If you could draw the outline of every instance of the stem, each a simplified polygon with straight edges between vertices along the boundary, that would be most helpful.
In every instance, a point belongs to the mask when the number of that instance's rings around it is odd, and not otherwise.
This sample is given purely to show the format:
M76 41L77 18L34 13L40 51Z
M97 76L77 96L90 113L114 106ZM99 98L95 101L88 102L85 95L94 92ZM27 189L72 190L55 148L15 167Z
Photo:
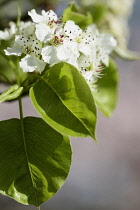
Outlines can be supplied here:
M36 78L41 79L42 77L38 75L31 75L33 76L28 76L22 83L21 85L24 85L27 81L33 79L31 78Z
M39 210L40 210L40 206L36 208L38 209Z
M17 22L17 26L18 30L19 30L21 18L21 9L19 0L17 1L18 5L18 13Z
M22 122L23 120L23 116L22 103L21 97L19 97L19 106L20 118Z
M17 66L16 64L17 68L16 70L17 78L17 83L20 87L21 83L21 79L22 81L21 76L21 70L19 66L19 57L17 60Z

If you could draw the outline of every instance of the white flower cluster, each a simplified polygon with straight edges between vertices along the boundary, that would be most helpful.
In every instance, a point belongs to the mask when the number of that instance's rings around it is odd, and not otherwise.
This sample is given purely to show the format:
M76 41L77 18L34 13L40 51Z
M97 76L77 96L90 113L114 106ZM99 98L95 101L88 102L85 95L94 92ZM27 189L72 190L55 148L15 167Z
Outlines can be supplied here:
M84 77L92 88L92 84L95 82L96 78L100 76L102 68L102 63L108 66L109 62L109 55L116 46L116 41L111 35L107 34L100 34L94 25L89 25L84 31L77 25L72 21L67 21L66 23L62 23L55 13L51 10L47 12L43 10L41 15L37 14L34 9L27 13L32 18L33 22L29 22L24 24L21 21L22 25L19 29L17 34L14 29L14 32L16 34L14 43L12 47L5 50L6 55L11 55L22 56L20 63L21 69L25 72L32 72L36 70L41 73L44 69L47 63L51 66L60 62L66 62L75 66ZM11 30L8 30L9 37L13 36L10 34Z

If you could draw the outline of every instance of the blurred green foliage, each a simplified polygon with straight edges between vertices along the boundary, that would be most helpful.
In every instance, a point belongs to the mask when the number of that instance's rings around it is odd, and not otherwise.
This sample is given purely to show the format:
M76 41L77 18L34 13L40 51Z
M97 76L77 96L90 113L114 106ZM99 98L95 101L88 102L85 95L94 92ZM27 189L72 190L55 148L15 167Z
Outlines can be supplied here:
M89 25L92 24L93 20L92 21L92 16L88 11L84 14L81 14L81 12L77 5L73 2L72 3L68 5L66 9L64 11L62 21L65 22L69 20L75 21L76 24L80 26L80 27L84 29L85 28Z

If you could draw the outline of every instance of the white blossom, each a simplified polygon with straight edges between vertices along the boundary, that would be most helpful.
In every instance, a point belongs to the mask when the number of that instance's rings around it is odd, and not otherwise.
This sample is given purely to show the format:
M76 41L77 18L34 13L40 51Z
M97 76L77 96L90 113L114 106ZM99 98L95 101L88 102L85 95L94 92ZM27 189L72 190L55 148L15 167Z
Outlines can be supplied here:
M74 21L67 21L64 27L64 30L68 40L72 43L70 44L73 45L73 48L75 52L80 52L86 55L90 55L91 52L90 45L92 42L93 41L91 33L87 33L87 31L83 31L79 26L74 23Z
M21 21L20 24L17 35L19 34L20 36L20 34L24 36L29 36L33 34L34 34L35 28L35 24L30 21L25 22Z
M32 19L36 24L36 29L35 33L37 37L40 41L45 43L51 39L51 36L54 32L56 28L61 26L60 21L57 16L54 12L55 11L50 10L47 12L46 13L43 9L42 11L42 15L37 14L35 10L36 9L34 9L29 12L28 11L29 17L30 15Z
M43 10L42 10L41 14L42 13L41 15L37 14L35 10L36 9L33 9L27 13L29 14L27 15L31 16L31 17L33 21L33 22L38 23L43 23L49 25L49 24L51 25L54 21L54 23L58 21L58 17L57 16L53 10L50 10L47 12Z
M7 48L7 50L5 50L6 55L15 55L20 56L22 53L27 54L39 56L41 52L41 44L36 38L33 34L27 37L28 36L18 35L15 37L15 41L14 44L12 48Z
M73 51L74 47L71 44L67 39L64 34L64 33L63 29L55 31L53 35L51 36L51 40L46 44L42 50L42 56L43 60L51 65L53 65L62 61L64 61L71 64L73 63L73 65L77 67L77 63L76 62L79 55L79 53L76 54L74 50Z
M93 25L88 26L86 30L86 33L90 39L89 41L90 45L90 51L89 49L90 54L88 55L84 54L84 53L79 56L78 61L78 69L83 76L86 80L90 87L92 91L95 90L97 80L102 76L103 65L101 64L105 64L107 67L109 64L109 55L116 46L116 41L111 35L107 34L100 34L95 25L91 24Z
M92 91L95 91L96 89L96 83L99 77L100 78L103 74L102 75L103 66L100 61L98 58L97 60L96 53L89 56L85 56L83 55L79 57L78 62L79 69L78 69L87 82Z
M16 35L14 44L13 45L11 48L6 48L8 49L4 50L6 55L13 55L20 56L23 54L26 56L22 58L20 62L20 66L23 70L25 72L31 72L35 70L41 73L44 69L46 64L45 63L44 61L40 59L41 57L41 53L42 45L38 39L36 37L34 33L35 29L35 28L34 24L30 25L31 24L27 24L27 26L26 24L23 31L22 29L22 34L18 35Z
M0 40L8 40L12 38L13 36L13 34L14 36L17 30L16 25L14 22L10 22L9 24L9 28L5 28L4 31L0 30Z
M109 54L114 50L117 45L117 43L113 36L109 34L101 33L100 34L96 27L96 26L92 24L87 27L88 34L89 33L94 34L93 38L94 40L95 41L91 43L90 46L92 50L96 51L96 55L98 60L103 63L107 66L109 65Z
M34 24L31 22L30 21L26 22L21 21L19 27L17 27L17 26L14 22L10 22L9 24L9 28L5 28L4 31L0 30L0 40L8 40L14 38L14 36L19 34L26 35L26 36L33 33L34 29Z

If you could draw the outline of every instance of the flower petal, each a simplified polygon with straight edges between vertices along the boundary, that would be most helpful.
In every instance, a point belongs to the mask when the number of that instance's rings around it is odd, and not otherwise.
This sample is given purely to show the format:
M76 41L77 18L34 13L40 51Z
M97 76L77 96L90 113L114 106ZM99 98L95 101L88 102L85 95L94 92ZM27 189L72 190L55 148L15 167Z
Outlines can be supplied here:
M103 57L104 58L101 58L102 63L105 64L106 67L110 66L109 65L109 57L106 53Z
M59 60L57 56L57 54L56 47L52 46L45 46L42 50L42 54L41 52L43 60L48 63L53 65L59 62Z
M65 34L68 36L69 36L70 39L74 39L75 38L80 34L82 33L82 29L77 25L76 25L74 21L68 20L70 21L67 21L64 27Z
M36 28L36 32L35 33L37 37L40 41L45 43L50 40L51 36L51 31L50 27L42 23L41 23L37 25Z
M0 29L0 40L7 40L11 38L10 33L9 34L8 30L2 31Z
M90 46L83 43L80 43L78 47L79 47L79 51L81 52L86 56L92 55L91 54L91 50Z
M58 21L56 20L58 20L58 18L56 14L53 10L49 10L48 12L45 12L45 10L42 10L42 14L45 18L45 19L49 21L50 20Z
M36 70L37 71L40 73L44 70L46 64L41 60L37 57L34 56L34 57L30 55L27 55L23 58L22 58L20 62L19 61L20 67L24 72L32 72Z
M30 10L32 11L28 11L28 15L32 18L33 22L38 23L44 22L45 20L43 16L42 15L38 15L35 10L35 9Z
M30 21L26 22L21 21L20 24L20 28L19 29L23 36L29 36L33 34L34 34L35 28L35 24L34 23Z
M6 55L9 55L7 56L12 55L20 56L22 53L22 48L21 48L18 46L14 46L11 48L8 47L5 51L4 49Z
M57 59L58 57L59 61L63 61L68 63L76 67L77 69L78 67L77 58L78 58L79 54L78 52L78 56L77 56L76 51L75 53L72 49L68 48L70 47L66 45L62 45L58 47L57 48Z
M102 34L101 45L103 49L109 53L116 47L117 43L115 39L114 39L112 35L108 34Z

